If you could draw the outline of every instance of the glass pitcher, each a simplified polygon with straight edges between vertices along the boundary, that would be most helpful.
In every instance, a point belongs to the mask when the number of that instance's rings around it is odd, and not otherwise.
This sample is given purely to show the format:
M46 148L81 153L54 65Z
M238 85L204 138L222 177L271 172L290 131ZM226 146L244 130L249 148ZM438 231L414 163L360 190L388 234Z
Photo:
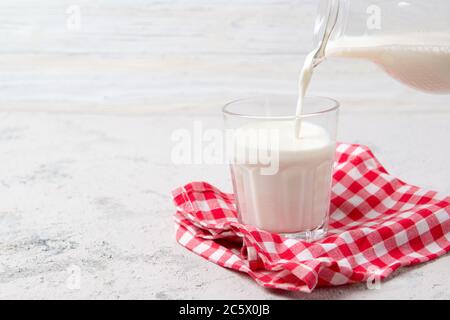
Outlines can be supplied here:
M375 0L320 0L314 31L314 40L317 50L315 57L315 65L319 64L323 59L330 57L341 57L367 59L377 64L396 80L419 90L434 93L450 93L450 0L435 0L429 1L419 0L397 1Z

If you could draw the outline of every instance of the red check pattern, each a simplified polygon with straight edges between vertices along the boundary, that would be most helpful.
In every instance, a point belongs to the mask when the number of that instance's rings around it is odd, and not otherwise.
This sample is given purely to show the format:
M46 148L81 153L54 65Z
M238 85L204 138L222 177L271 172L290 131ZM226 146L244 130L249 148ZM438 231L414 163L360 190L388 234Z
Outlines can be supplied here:
M195 182L174 190L173 196L177 211L175 215L177 226L176 238L181 245L210 261L224 267L246 273L264 287L306 292L310 292L319 286L332 286L365 281L382 280L400 267L413 265L437 258L450 250L450 198L405 183L389 174L378 161L367 147L360 145L338 144L333 183L329 234L323 239L310 243L300 240L290 239L245 225L240 224L237 219L233 195L225 193L204 182Z

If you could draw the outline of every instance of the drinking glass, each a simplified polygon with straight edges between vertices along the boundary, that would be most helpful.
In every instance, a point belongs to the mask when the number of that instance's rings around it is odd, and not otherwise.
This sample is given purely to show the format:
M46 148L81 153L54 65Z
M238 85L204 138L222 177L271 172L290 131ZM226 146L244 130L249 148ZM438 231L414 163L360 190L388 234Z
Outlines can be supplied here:
M237 100L226 104L223 108L227 146L237 210L240 222L274 233L279 233L289 237L313 241L321 238L327 233L332 179L332 171L335 153L337 122L339 103L333 99L321 97L306 97L302 116L295 116L297 96L281 95L268 95L259 97ZM298 136L295 129L298 124L300 129Z

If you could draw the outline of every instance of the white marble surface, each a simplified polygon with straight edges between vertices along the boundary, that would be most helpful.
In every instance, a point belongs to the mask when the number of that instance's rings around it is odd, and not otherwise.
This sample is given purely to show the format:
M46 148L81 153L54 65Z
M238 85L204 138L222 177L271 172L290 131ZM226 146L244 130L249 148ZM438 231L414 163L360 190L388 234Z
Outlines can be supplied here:
M310 295L264 290L246 277L207 262L182 248L174 240L173 208L169 194L172 189L192 180L206 180L230 192L231 188L227 166L173 165L170 158L172 131L181 128L191 129L194 121L203 121L205 127L221 127L220 106L229 99L262 92L294 93L300 61L309 48L315 1L202 1L67 1L45 0L42 6L30 1L0 2L0 33L5 45L0 48L0 283L0 298L184 298L311 299L324 298L345 299L450 298L449 255L417 267L403 269L381 285L380 290L369 290L363 285L319 289ZM342 104L339 138L343 141L368 144L388 170L410 183L450 194L450 173L448 169L450 128L450 96L432 96L413 91L396 83L366 62L328 61L317 70L311 92L337 98ZM82 13L82 30L70 31L65 28L66 8L78 4ZM72 267L80 268L80 288L67 283Z

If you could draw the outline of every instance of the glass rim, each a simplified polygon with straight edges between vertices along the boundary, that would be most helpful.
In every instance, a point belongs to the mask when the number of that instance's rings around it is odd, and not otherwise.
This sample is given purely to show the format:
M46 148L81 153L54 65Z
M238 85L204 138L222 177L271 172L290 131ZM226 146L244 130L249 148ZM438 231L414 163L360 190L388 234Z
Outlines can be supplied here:
M299 119L317 116L327 114L336 111L340 108L340 103L336 100L332 98L321 96L305 96L305 100L310 98L325 100L332 103L332 106L320 111L304 113L299 116L294 115L292 116L277 116L255 115L249 115L241 114L227 110L230 105L234 105L240 102L255 100L266 96L264 95L258 95L249 97L236 99L229 102L222 106L222 113L227 116L230 116L247 119L264 120L288 120ZM294 95L284 94L273 94L276 96L288 97ZM271 95L266 95L267 96Z

